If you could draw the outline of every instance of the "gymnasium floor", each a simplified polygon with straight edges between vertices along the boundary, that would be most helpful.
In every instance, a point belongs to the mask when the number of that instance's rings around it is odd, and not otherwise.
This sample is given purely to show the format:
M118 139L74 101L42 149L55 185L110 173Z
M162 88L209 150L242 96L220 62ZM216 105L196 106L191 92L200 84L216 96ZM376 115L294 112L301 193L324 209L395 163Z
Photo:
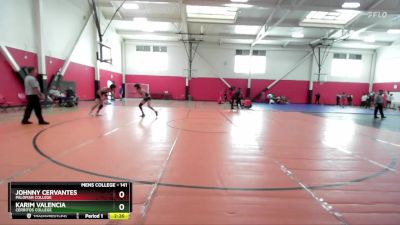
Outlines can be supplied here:
M298 105L282 106L255 105L253 110L231 111L227 105L219 105L211 102L153 101L159 112L158 118L146 107L146 118L141 118L136 100L123 103L116 101L114 105L105 106L101 117L88 116L90 102L84 102L77 108L54 108L45 110L45 119L51 122L51 126L20 125L21 111L0 113L0 194L0 225L11 224L218 224L321 225L349 224L390 225L400 224L400 180L398 160L400 151L400 112L387 112L388 119L373 119L372 110L349 108ZM130 220L117 222L80 220L72 221L33 221L11 220L7 212L7 181L118 181L125 180L134 182L133 191L134 209ZM34 116L30 121L37 122Z

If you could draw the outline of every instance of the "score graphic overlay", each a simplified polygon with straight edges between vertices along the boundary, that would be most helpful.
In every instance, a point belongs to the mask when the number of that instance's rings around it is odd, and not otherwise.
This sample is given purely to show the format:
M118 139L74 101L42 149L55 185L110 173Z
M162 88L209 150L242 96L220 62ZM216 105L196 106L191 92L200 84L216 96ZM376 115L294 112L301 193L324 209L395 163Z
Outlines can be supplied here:
M13 219L129 219L130 212L132 212L132 184L129 182L60 182L56 183L42 182L37 183L23 182L11 182L8 186L8 209Z

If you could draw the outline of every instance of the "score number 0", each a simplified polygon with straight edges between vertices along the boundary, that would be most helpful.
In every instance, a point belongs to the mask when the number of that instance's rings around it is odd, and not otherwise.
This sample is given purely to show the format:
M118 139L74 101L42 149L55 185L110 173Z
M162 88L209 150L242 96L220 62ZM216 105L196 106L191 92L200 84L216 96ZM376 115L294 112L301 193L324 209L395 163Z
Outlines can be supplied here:
M119 197L119 198L123 199L125 197L125 193L122 191L120 191L118 195ZM122 211L123 211L125 207L124 204L119 204L119 210Z

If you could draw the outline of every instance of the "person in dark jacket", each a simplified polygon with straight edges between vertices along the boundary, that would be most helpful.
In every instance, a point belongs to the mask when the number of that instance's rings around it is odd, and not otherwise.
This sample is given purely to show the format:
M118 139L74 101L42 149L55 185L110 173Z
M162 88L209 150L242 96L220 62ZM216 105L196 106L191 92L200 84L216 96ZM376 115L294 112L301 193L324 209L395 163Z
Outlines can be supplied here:
M319 92L314 96L316 97L315 104L320 104L320 98L321 96Z
M235 105L238 109L241 108L241 99L242 95L241 90L239 87L233 94L231 102L231 109L233 109Z
M378 109L380 113L382 119L387 117L385 117L383 111L384 97L383 90L379 90L379 92L375 97L375 104L374 117L375 119L378 118L377 115Z

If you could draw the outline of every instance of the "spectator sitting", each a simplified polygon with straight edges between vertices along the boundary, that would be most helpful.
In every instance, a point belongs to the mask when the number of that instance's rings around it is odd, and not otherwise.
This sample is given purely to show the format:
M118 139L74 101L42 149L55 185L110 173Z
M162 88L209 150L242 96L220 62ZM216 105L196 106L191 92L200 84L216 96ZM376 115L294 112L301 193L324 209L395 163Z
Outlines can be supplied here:
M269 104L275 104L275 98L273 94L268 94L267 96L269 100Z
M288 104L288 102L286 96L276 96L274 99L275 103L278 104Z
M68 89L66 91L66 106L71 106L71 107L76 105L77 106L79 102L79 98L80 97L76 96L75 92L72 87L68 87Z
M60 107L62 103L65 98L65 96L56 86L52 86L50 90L48 91L48 95L54 100L52 101L57 101L58 99L59 105Z
M281 101L281 97L279 96L278 95L275 99L276 104L282 104Z
M265 92L261 92L260 97L261 102L266 102L266 96Z

